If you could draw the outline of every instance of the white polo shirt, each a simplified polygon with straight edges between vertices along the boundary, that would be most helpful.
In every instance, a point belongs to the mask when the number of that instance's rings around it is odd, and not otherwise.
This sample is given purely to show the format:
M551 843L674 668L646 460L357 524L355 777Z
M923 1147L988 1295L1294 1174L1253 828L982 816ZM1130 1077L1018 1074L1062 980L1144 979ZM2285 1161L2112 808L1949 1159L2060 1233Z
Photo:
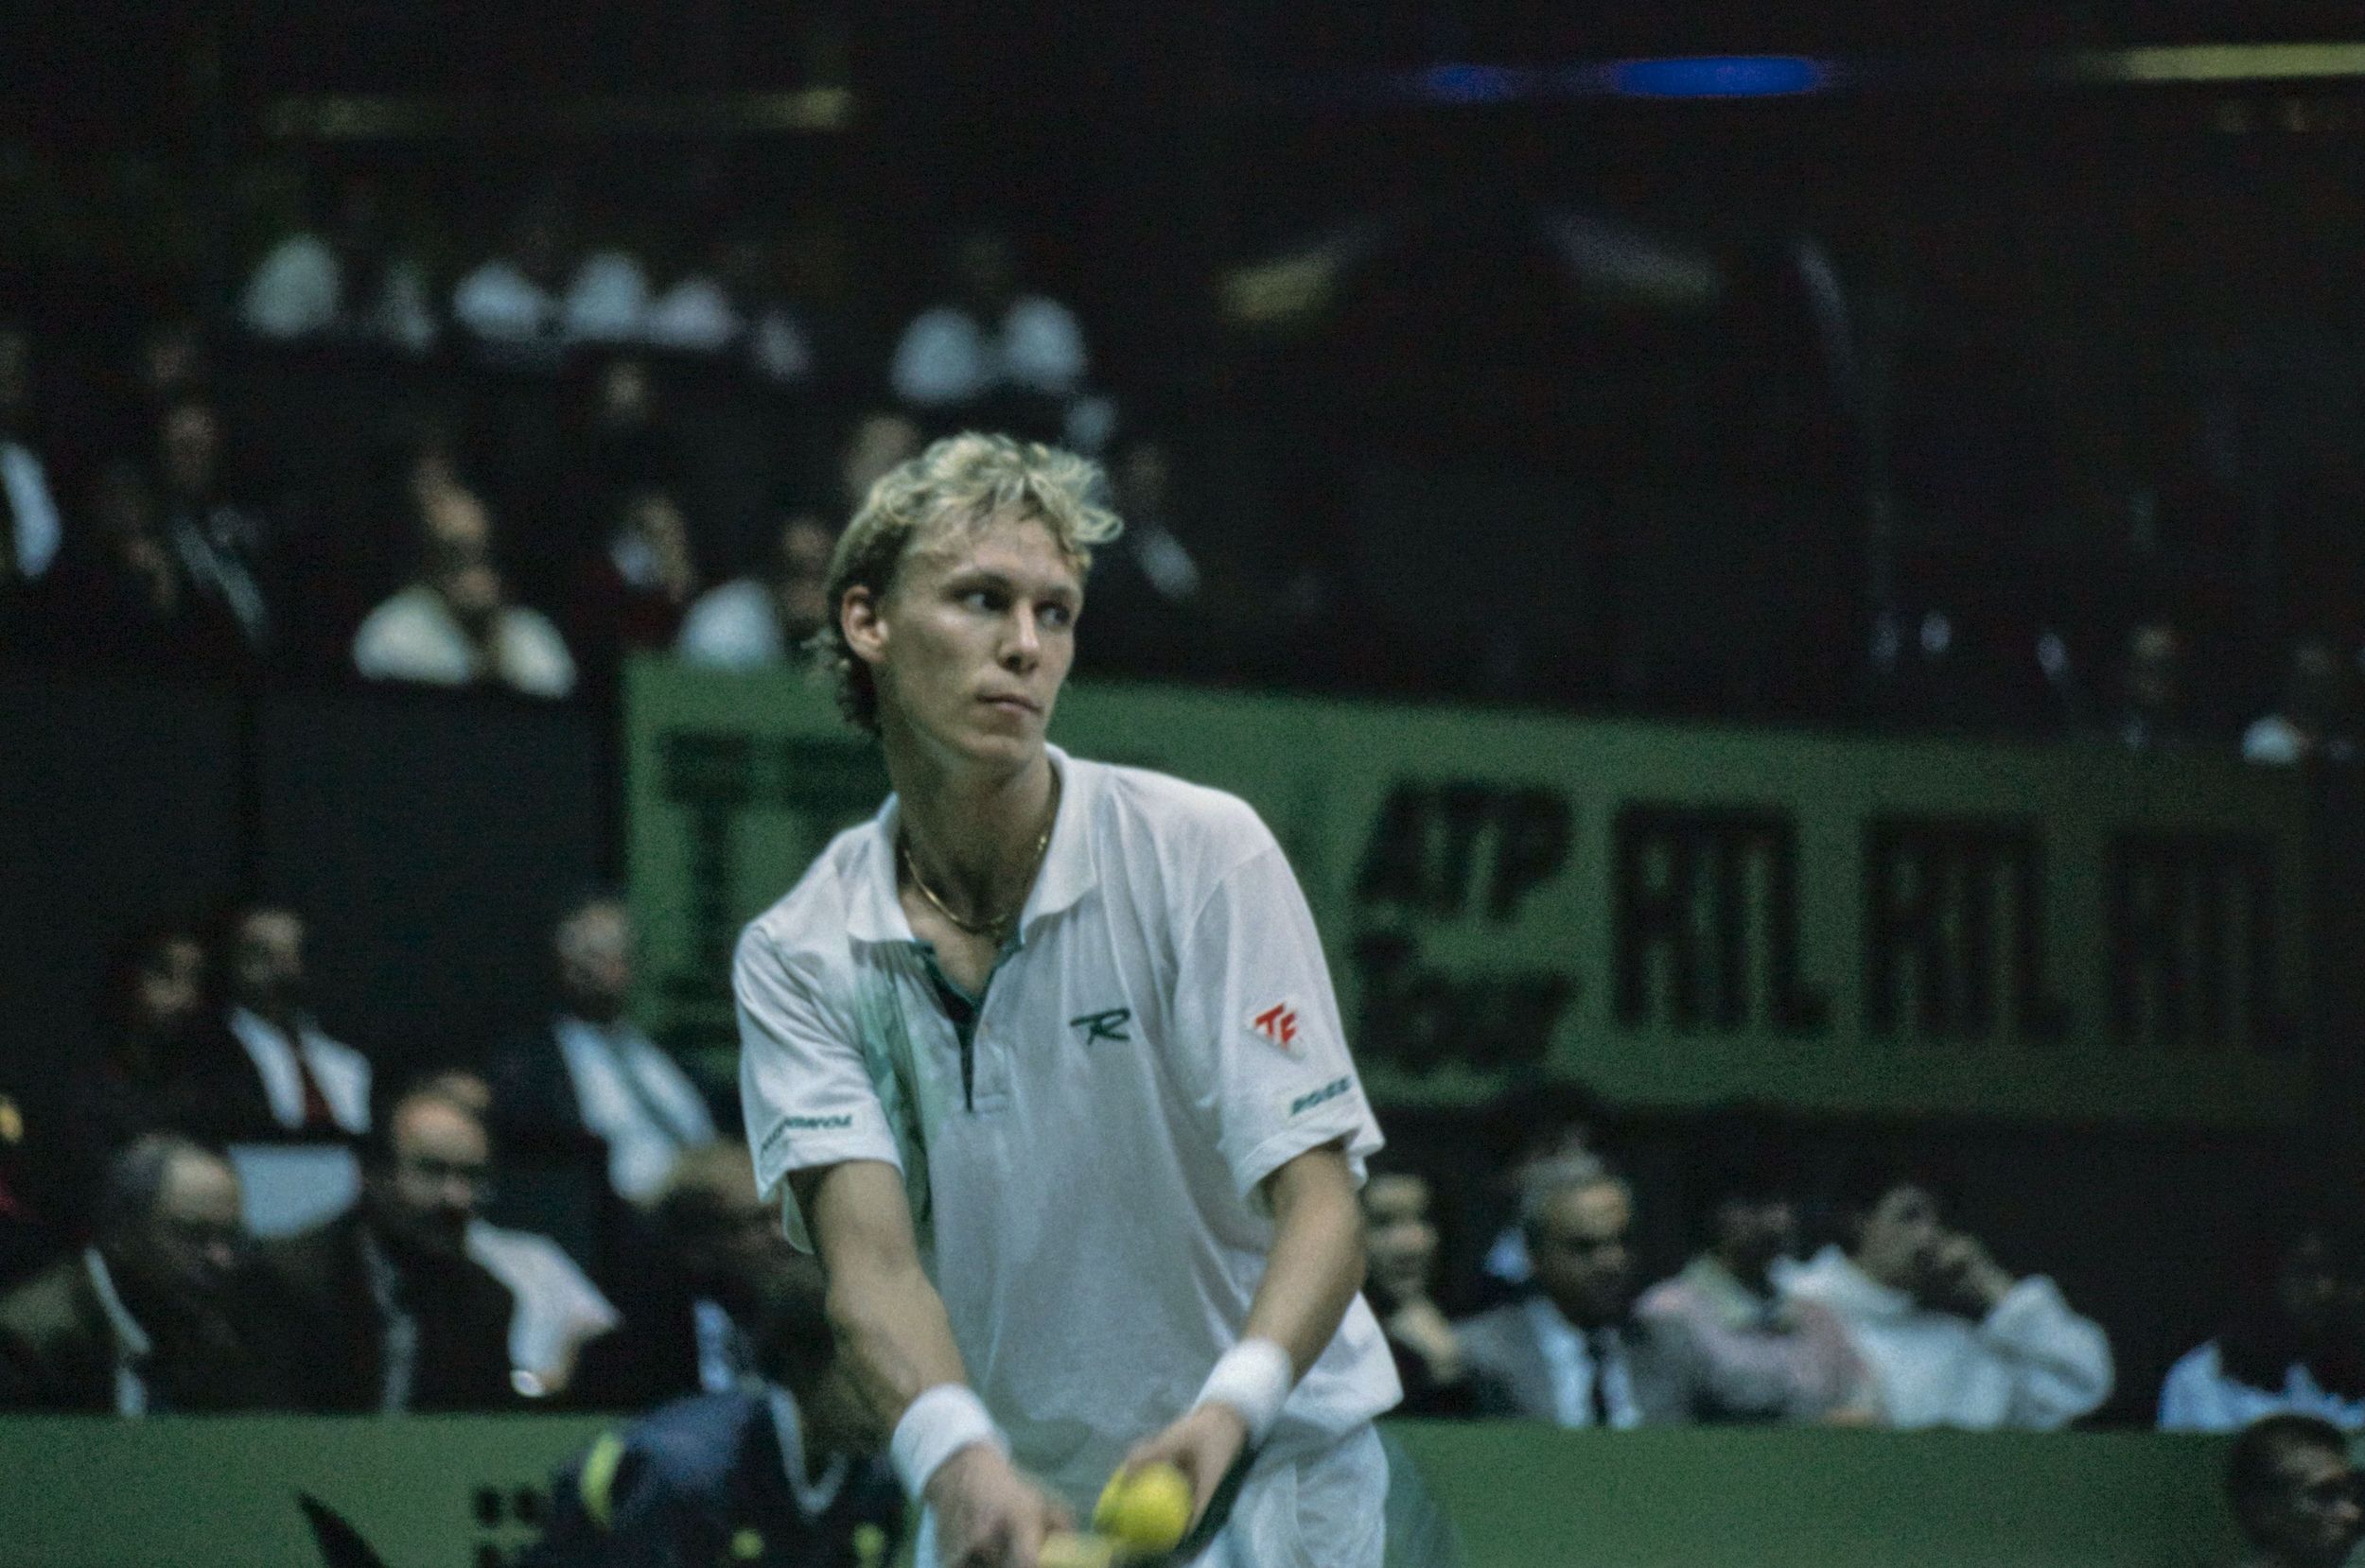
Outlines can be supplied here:
M1382 1141L1354 1069L1310 913L1276 841L1237 798L1149 772L1074 760L1052 749L1063 790L1044 864L963 1048L929 950L914 938L896 894L897 801L834 840L789 895L746 929L735 963L748 1138L767 1194L792 1171L861 1159L900 1168L930 1269L975 1388L1011 1439L1015 1458L1084 1511L1127 1448L1184 1411L1218 1356L1238 1339L1273 1233L1255 1189L1293 1156L1342 1139L1357 1175ZM1394 1403L1401 1393L1377 1321L1358 1296L1333 1342L1293 1392L1269 1447L1323 1446ZM809 1246L794 1202L783 1203L791 1239Z

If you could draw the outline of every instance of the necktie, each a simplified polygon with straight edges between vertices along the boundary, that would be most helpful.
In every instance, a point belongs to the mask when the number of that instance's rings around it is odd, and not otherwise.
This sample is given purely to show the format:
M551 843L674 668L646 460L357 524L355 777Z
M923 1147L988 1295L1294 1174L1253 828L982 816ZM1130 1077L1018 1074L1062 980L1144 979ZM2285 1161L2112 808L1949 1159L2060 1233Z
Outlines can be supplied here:
M1610 1357L1615 1346L1615 1333L1609 1330L1596 1330L1588 1336L1592 1362L1589 1393L1590 1409L1593 1424L1598 1428L1608 1429L1613 1423L1606 1385L1611 1364Z
M301 1040L291 1037L289 1043L302 1092L303 1106L300 1128L307 1131L336 1131L338 1126L333 1110L303 1051Z

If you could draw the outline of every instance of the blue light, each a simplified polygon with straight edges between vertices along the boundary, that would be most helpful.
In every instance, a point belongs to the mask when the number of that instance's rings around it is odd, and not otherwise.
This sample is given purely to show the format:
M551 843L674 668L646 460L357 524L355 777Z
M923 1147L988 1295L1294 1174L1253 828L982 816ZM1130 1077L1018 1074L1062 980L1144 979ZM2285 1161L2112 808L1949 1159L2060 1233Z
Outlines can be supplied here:
M1419 95L1436 101L1463 104L1500 103L1512 101L1526 95L1532 86L1531 73L1510 68L1471 63L1441 63L1420 72L1418 78Z
M1664 58L1623 61L1613 67L1611 90L1622 96L1651 97L1742 97L1798 95L1813 92L1825 84L1828 70L1823 62L1800 57L1770 56Z

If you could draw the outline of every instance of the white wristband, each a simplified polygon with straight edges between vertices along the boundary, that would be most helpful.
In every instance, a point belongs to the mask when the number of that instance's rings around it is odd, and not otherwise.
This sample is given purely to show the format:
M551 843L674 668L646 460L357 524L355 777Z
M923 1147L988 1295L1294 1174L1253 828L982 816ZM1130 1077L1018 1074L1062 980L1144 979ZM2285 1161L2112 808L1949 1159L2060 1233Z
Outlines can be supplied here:
M958 1451L981 1440L1004 1448L1003 1439L985 1405L969 1387L950 1382L928 1388L912 1401L897 1423L890 1441L891 1461L909 1497L918 1501L932 1474Z
M1260 1442L1277 1419L1294 1383L1294 1368L1288 1351L1276 1342L1264 1338L1248 1338L1234 1346L1214 1366L1194 1404L1221 1402L1239 1413L1248 1428L1248 1440L1252 1445Z

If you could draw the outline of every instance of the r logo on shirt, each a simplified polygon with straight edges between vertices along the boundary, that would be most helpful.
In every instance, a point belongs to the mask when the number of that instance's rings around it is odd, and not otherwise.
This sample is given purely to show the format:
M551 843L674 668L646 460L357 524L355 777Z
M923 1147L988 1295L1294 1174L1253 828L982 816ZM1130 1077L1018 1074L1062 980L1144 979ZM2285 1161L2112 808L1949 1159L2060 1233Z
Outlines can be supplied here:
M1288 1052L1298 1037L1300 1016L1293 1003L1286 999L1270 1006L1252 1012L1247 1020L1250 1031L1279 1050Z
M1086 1029L1085 1043L1103 1040L1130 1041L1130 1036L1124 1030L1130 1018L1130 1009L1120 1007L1079 1016L1070 1020L1070 1027Z

